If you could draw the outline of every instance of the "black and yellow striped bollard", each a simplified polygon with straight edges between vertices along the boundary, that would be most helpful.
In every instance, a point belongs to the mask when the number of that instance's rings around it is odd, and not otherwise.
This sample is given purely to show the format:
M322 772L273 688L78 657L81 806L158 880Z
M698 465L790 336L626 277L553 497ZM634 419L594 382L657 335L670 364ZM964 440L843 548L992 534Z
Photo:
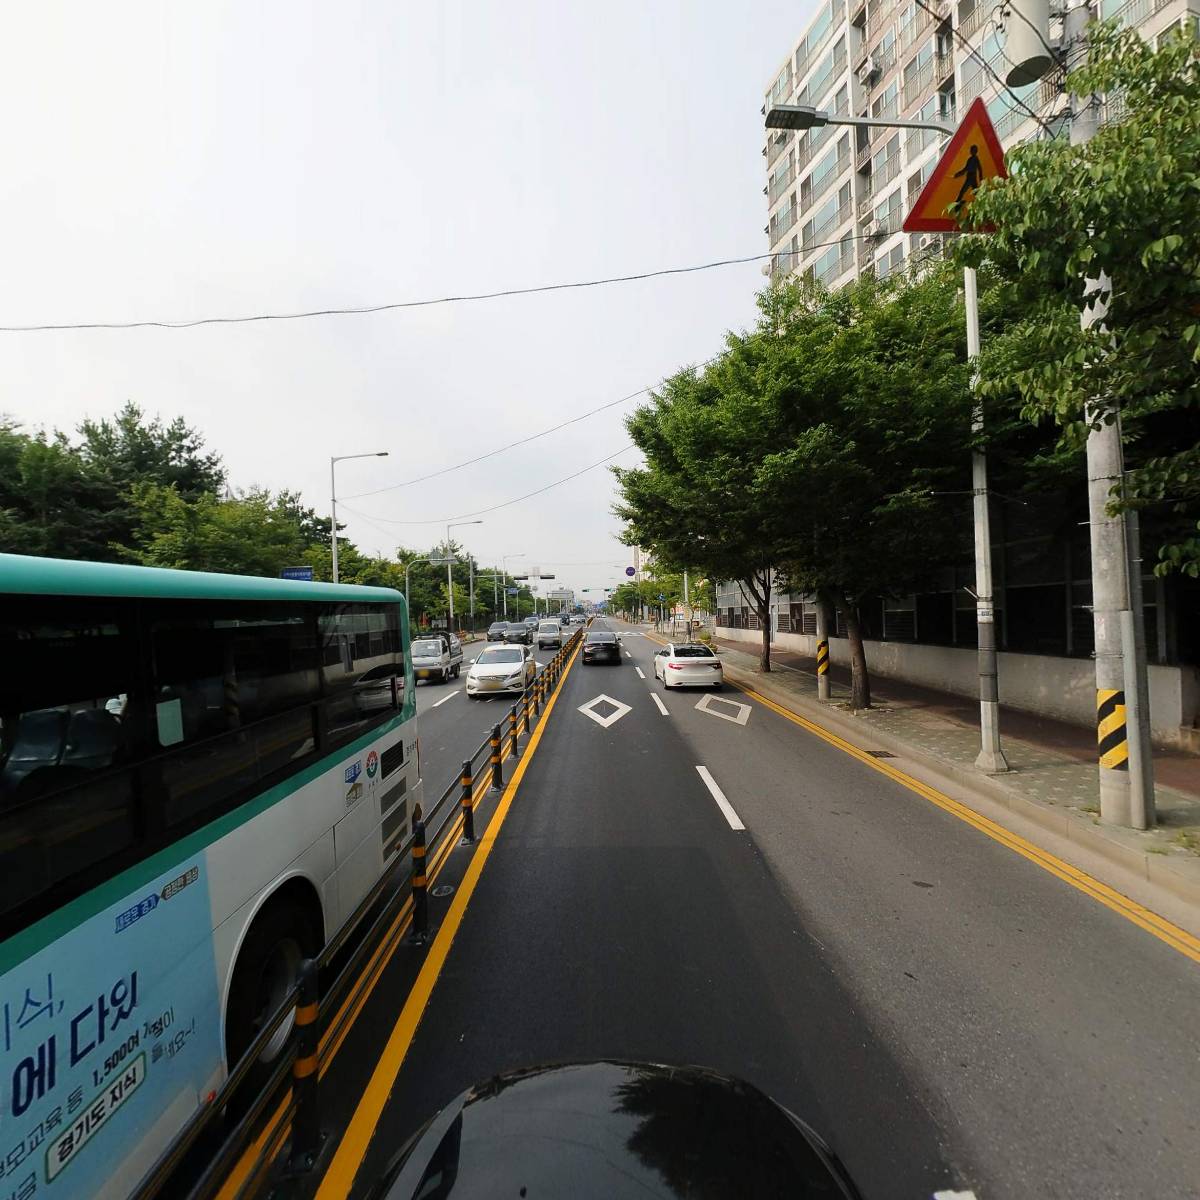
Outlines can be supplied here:
M817 672L818 676L824 676L829 674L829 647L827 639L823 639L817 642L816 658Z
M413 859L413 918L412 931L410 940L417 943L424 943L427 937L428 928L427 861L426 831L419 803L414 807L413 828L414 843L412 851Z
M502 790L504 784L501 748L501 727L499 723L493 726L490 742L490 761L492 777L491 787L496 790Z
M295 1012L296 1052L292 1070L295 1111L292 1124L292 1143L289 1161L291 1172L305 1172L312 1169L319 1151L321 1138L318 1089L319 1085L319 1034L318 965L313 959L305 959L300 965L298 973L298 994Z
M1128 746L1125 697L1124 691L1117 689L1097 689L1097 723L1098 755L1100 767L1120 771L1128 771Z
M518 704L511 705L509 716L509 733L511 741L511 746L512 754L515 759L520 757L520 753L518 741Z
M463 818L463 831L462 844L472 844L475 839L473 808L474 810L472 760L463 760L461 776L461 803Z

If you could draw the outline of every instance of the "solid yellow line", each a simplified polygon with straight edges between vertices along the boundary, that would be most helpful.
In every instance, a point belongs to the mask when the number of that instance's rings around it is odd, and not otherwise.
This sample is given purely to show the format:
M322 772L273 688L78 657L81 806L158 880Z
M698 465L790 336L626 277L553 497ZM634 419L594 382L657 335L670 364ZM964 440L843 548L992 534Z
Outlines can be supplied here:
M340 1200L348 1194L407 1053L476 886L546 725L540 722L507 786L486 832L470 862L463 880L384 1048L370 1079L316 1193L316 1200ZM547 716L561 693L557 692L546 708ZM574 654L566 669L574 663Z
M885 775L1064 881L1195 961L1200 962L1200 939L1077 868L1069 864L957 801L881 760L875 758L826 729L798 715L749 688L739 688L745 693L780 715L812 733L873 769Z

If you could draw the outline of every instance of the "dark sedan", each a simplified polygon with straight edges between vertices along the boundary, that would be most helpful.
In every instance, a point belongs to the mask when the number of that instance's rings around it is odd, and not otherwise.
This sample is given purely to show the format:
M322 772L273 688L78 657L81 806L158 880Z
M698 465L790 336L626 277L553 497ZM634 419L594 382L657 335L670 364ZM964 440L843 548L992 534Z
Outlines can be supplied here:
M647 1197L783 1197L861 1200L860 1193L831 1148L808 1124L748 1083L702 1068L602 1061L512 1071L480 1083L455 1099L410 1138L369 1192L369 1200L415 1200L420 1197L474 1200L478 1197L572 1197L576 1200L643 1200Z
M582 649L582 660L585 665L604 662L620 664L621 658L621 647L619 639L615 633L599 631L586 633Z
M523 623L508 623L505 628L501 639L505 642L532 645L534 638L534 629Z
M487 631L487 640L490 642L504 640L504 634L507 627L507 622L501 621L497 621L490 624Z

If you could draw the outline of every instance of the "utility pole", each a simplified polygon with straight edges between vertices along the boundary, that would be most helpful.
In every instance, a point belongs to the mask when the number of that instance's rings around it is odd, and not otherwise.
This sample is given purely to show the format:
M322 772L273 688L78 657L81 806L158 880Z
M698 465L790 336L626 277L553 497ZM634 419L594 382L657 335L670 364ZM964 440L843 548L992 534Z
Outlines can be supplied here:
M1152 756L1149 743L1149 711L1141 601L1140 551L1132 554L1126 517L1109 515L1107 509L1114 487L1123 484L1124 473L1120 411L1109 412L1103 396L1090 400L1085 415L1090 427L1086 445L1097 707L1098 762L1101 821L1145 830L1156 823ZM1087 62L1090 13L1086 0L1066 10L1063 41L1072 70ZM1104 323L1113 281L1102 269L1097 277L1084 280L1081 328L1087 330ZM1092 139L1099 125L1099 96L1071 96L1070 144L1081 145Z
M976 767L990 774L1006 772L1010 769L1000 744L997 665L988 490L986 456L978 444L972 451L972 479L976 580L976 601L981 747L975 762ZM977 282L975 269L967 266L964 270L964 287L968 359L971 364L972 414L972 433L977 439L983 430L983 405L977 389L977 362L980 346Z

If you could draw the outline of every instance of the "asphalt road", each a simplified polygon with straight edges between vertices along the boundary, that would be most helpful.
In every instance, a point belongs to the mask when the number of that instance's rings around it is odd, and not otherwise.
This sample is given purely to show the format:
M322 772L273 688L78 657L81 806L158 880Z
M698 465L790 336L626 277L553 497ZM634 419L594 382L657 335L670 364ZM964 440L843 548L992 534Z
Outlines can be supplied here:
M1196 1046L1200 977L1191 961L1095 901L891 780L743 695L664 691L651 675L655 642L627 629L622 666L572 668L478 884L359 1171L357 1195L414 1128L469 1084L516 1065L607 1056L703 1064L747 1078L807 1119L833 1144L868 1197L928 1197L941 1188L972 1188L978 1197L1195 1197L1200 1179L1200 1082ZM376 990L368 1025L379 1047L404 999L400 977ZM422 751L442 712L468 702L460 698L422 716ZM602 694L629 708L595 704L607 728L579 710ZM703 767L727 803L724 812L698 768Z
M446 683L418 681L416 691L423 776L426 781L426 793L430 802L436 799L442 789L458 776L463 760L472 754L518 698L514 696L497 696L468 700L465 693L466 673L472 659L491 643L478 641L464 644L464 661L461 676ZM534 655L540 670L554 655L555 649L540 650L534 645Z

